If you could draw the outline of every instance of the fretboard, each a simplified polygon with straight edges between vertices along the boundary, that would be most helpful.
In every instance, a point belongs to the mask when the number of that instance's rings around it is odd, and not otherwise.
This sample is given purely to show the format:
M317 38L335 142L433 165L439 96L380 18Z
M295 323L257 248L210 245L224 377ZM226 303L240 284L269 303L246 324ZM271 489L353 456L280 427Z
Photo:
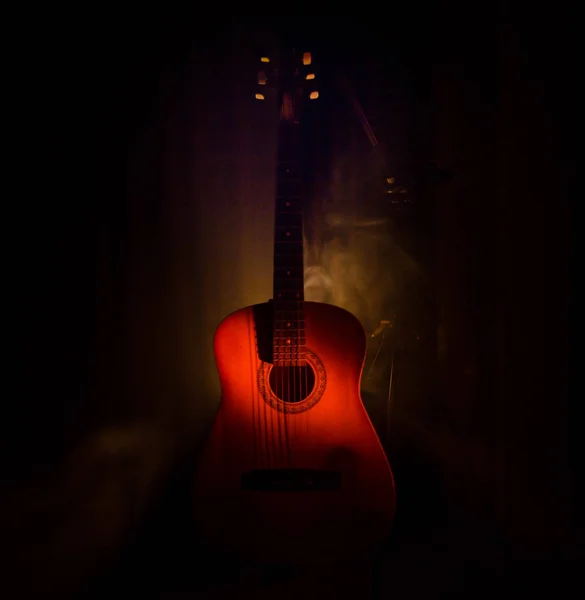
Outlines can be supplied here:
M274 312L273 357L275 364L301 363L304 359L305 343L305 326L303 306L304 296L303 243L303 221L302 217L303 199L300 165L300 139L299 126L292 121L284 121L280 122L276 186L275 213L275 233L273 291Z

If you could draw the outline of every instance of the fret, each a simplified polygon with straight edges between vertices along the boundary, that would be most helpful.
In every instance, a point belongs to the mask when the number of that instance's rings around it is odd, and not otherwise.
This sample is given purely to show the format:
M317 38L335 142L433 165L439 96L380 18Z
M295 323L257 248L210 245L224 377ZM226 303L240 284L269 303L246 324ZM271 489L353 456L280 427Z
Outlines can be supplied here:
M274 278L275 281L284 282L300 282L304 283L304 278L302 277L295 277L283 275ZM288 270L290 271L286 271L286 273L291 273L292 271Z
M305 334L305 327L297 328L292 327L288 329L279 327L274 327L274 336L279 339L284 338L288 339L292 336L293 339L297 340L297 344L300 338L304 338Z
M274 318L274 328L283 330L290 329L300 329L304 328L304 317L299 317L298 313L295 313L295 318L284 317L281 313L277 316L283 318Z
M295 304L294 302L278 301L274 300L274 322L291 322L293 325L298 324L304 321L304 310L300 307L292 307L287 305Z
M303 250L302 245L300 245L298 241L293 242L282 242L275 246L275 257L303 257Z
M275 232L280 235L285 235L289 230L291 234L294 233L302 233L302 222L297 215L294 217L288 217L284 219L284 223L277 222L275 225ZM293 220L295 223L293 224Z
M274 359L274 363L279 366L294 367L301 367L306 365L306 360L303 356L303 358L296 360L290 360Z
M282 267L278 267L274 269L274 278L279 280L284 279L288 279L303 280L303 268L299 265L300 266Z
M280 293L293 292L297 293L303 291L304 283L302 279L288 279L276 278L274 281L274 289Z
M280 310L275 306L275 321L285 321L287 322L291 321L295 321L299 322L304 319L304 309L300 308L296 310L294 309L287 309Z
M301 207L302 205L302 197L295 197L289 196L285 197L281 196L276 196L276 214L277 218L283 214L288 214L302 215Z
M280 342L283 343L288 343L286 340L290 339L294 342L298 344L299 343L299 339L304 338L305 334L304 326L302 329L294 329L280 328L274 327L274 339L285 340Z
M304 290L298 290L279 290L275 295L274 301L275 303L275 309L277 304L279 308L287 309L291 307L285 305L291 305L295 304L304 300Z
M277 363L281 366L283 366L283 361L305 361L307 356L305 351L301 353L297 353L292 355L288 353L280 353L273 356L273 361Z
M299 250L299 244L295 242L287 246L287 242L285 242L276 247L275 248L275 258L296 257L303 257L303 252Z
M293 351L287 351L283 345L279 347L274 347L273 354L273 358L280 359L294 359L305 358L306 354L306 348L299 346L297 350Z
M303 215L300 213L288 213L280 213L276 215L276 222L274 223L274 227L276 231L283 229L287 227L300 230L302 233L303 227Z
M303 257L304 256L290 253L289 254L277 255L274 257L274 261L278 266L280 268L286 268L301 267L303 264Z
M277 177L284 179L291 179L299 181L300 179L300 169L295 161L280 161L277 165Z
M275 231L282 233L286 233L286 229L297 229L302 237L303 221L301 213L288 213L285 212L281 213L277 213L275 221Z
M294 159L298 153L299 147L300 146L298 136L294 135L282 136L279 144L278 153L278 164L287 163L295 163ZM282 137L287 137L290 139L282 139Z
M279 245L278 251L282 250L281 249L285 251L285 254L289 249L292 250L298 248L298 245L303 243L303 239L294 239L280 240L276 239L274 243ZM292 236L292 231L291 234Z
M274 230L274 241L279 242L294 242L303 241L303 224L298 215L277 215Z
M284 314L288 314L293 312L300 313L304 312L302 305L303 304L303 300L296 299L292 300L284 298L280 299L273 299L274 305L274 311Z
M303 337L303 338L297 341L290 337L288 338L279 338L281 337L273 339L273 350L280 352L290 352L292 351L297 352L299 347L304 347L307 339ZM290 339L290 342L286 341Z
M293 341L291 343L295 345L304 344L305 342L305 333L304 329L302 330L292 332L279 329L274 329L274 341L284 345L289 343L285 340L291 339Z
M302 197L302 184L300 181L290 180L281 180L277 182L277 191L276 193L277 197L296 198Z
M279 283L280 285L287 286L287 289L290 289L290 286L294 284L296 286L300 287L304 287L304 281L303 277L295 277L283 275L274 277L274 281ZM288 270L287 273L291 273L293 271Z
M306 338L304 337L292 338L294 337L279 337L274 337L273 343L273 347L280 347L284 349L279 351L286 351L286 349L296 348L299 346L304 346L306 343Z
M302 252L297 254L277 254L274 258L274 262L277 268L302 268L303 262L303 256Z
M305 339L306 333L304 328L300 329L292 329L288 330L279 328L274 328L274 340L280 340L279 344L284 342L281 340L292 339L293 343L298 345L303 339L303 344Z

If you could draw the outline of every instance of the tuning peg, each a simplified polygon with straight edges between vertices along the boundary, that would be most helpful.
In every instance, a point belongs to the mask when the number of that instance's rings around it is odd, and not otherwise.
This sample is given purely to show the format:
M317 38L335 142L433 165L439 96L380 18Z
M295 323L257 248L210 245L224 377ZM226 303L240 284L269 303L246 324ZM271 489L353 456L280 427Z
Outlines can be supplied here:
M310 99L313 100L318 98L319 96L319 92L317 91L312 91L309 96Z
M312 57L310 52L305 52L302 59L303 63L304 66L310 65L312 61Z
M261 85L266 85L267 81L267 79L266 75L264 71L260 71L258 74L258 84Z
M260 93L256 93L255 96L256 99L259 100L264 100L265 98L265 96L264 95Z
M305 80L314 80L315 78L315 73L308 73L305 78L307 79Z
M264 63L269 63L270 61L269 57L265 56L262 56L260 59L261 62Z

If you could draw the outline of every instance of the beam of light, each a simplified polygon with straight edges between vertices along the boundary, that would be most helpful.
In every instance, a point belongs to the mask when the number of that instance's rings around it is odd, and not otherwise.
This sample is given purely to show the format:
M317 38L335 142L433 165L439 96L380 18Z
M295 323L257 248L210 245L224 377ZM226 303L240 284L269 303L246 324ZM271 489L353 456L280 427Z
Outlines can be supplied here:
M348 96L365 133L373 147L377 147L379 143L372 129L359 101L346 78L341 75L341 84Z

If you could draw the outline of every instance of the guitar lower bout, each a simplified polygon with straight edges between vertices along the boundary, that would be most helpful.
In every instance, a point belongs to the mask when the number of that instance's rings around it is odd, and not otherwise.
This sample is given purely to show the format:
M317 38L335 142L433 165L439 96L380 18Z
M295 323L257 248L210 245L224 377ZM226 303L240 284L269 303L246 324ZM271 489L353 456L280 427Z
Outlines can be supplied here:
M302 360L272 362L271 307L268 303L242 309L228 316L218 328L215 338L215 352L222 390L222 400L210 437L201 457L195 481L195 521L204 538L228 552L269 562L273 560L322 560L324 556L337 557L370 551L386 539L390 531L395 509L394 478L383 449L360 399L360 379L366 351L365 333L359 321L346 310L326 304L305 302L306 344Z

